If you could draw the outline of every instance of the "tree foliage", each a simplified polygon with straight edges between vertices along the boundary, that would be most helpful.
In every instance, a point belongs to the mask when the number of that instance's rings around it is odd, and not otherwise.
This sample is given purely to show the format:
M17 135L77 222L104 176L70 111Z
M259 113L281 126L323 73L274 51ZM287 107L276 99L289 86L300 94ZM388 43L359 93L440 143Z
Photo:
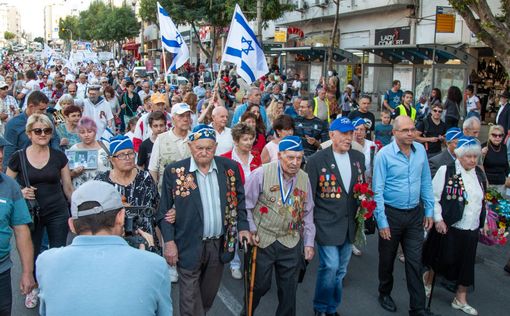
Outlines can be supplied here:
M72 34L72 39L77 39L107 43L120 42L139 34L140 26L133 11L129 7L125 5L121 7L113 7L107 6L103 1L93 1L90 5L87 10L80 12L79 16L68 16L59 20L59 38L69 40Z
M488 46L493 49L501 63L509 74L510 72L510 0L499 0L500 6L492 8L489 5L487 0L448 0L453 8L461 15L471 31L483 42Z
M16 36L17 35L13 33L8 31L6 31L5 30L4 35L5 40L11 40L15 38Z
M32 41L36 42L40 42L38 43L44 44L44 39L41 37L37 37Z

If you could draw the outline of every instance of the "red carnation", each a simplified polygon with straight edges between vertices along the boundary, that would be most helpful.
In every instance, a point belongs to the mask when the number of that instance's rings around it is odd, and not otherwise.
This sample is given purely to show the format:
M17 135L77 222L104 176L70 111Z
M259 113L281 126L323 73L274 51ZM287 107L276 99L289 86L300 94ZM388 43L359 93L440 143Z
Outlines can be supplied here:
M371 218L373 214L373 210L369 210L368 212L364 214L364 219L367 220Z
M362 183L360 187L360 191L362 194L366 194L368 192L369 188L368 189L368 184L364 183L363 184Z
M364 201L361 201L361 207L365 209L368 209L370 205L370 202L366 200L362 200Z
M268 212L268 208L264 206L259 209L259 210L261 214L267 214Z
M499 235L498 234L498 232L499 231L496 230L492 231L492 235L495 236Z
M356 183L353 188L354 190L354 192L359 192L360 190L361 185L360 183Z

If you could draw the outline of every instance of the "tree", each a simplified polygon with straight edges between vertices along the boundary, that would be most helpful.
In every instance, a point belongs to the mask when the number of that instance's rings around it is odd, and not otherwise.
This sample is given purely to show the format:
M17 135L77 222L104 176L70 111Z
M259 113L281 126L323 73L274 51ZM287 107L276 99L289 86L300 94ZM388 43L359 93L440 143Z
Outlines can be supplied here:
M471 31L483 42L488 46L493 49L498 59L509 74L510 72L510 0L499 0L501 12L494 12L489 5L486 0L449 0L450 4L462 17Z
M79 26L80 22L76 16L66 16L64 19L60 18L59 21L59 38L68 41L72 39L73 38L75 39L80 38L80 30Z
M138 13L140 17L144 22L157 24L157 0L141 0L140 4L140 8Z
M110 42L117 42L119 45L127 39L138 35L140 31L140 24L137 20L134 12L129 7L125 6L119 7L113 7L106 12L104 21L99 26L99 30L98 39Z
M5 30L4 35L5 40L11 40L15 38L17 36L13 33L8 31L6 31Z
M331 35L331 41L329 49L328 47L328 52L327 69L329 70L333 70L333 51L337 44L338 23L339 17L340 0L333 0L334 3L336 7L335 16L333 27Z
M229 26L235 8L235 4L238 3L243 11L247 19L252 21L256 16L256 6L257 0L161 0L160 3L169 13L175 24L189 24L198 41L200 48L211 64L216 47L216 40L218 36L225 33L225 27ZM265 27L268 21L280 18L285 12L293 9L294 5L282 4L280 0L265 0L262 15L262 22ZM145 9L140 11L140 15L144 21L157 21L155 0L142 0L141 6ZM211 46L204 45L200 39L198 29L201 26L211 26Z
M36 42L40 42L38 43L44 44L44 39L41 37L37 37L32 41Z

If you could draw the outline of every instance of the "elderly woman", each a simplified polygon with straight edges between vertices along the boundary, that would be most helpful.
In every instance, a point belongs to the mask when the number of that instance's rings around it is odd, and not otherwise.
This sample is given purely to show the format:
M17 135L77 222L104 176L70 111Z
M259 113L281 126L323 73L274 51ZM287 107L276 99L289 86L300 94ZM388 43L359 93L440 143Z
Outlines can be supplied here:
M352 123L355 128L353 135L353 140L359 144L363 147L363 153L365 157L365 164L366 176L369 182L371 182L371 170L373 161L373 156L377 152L377 147L374 142L365 138L367 133L366 122L363 118L357 117L352 120ZM372 153L371 151L375 151Z
M507 147L503 140L505 136L503 125L494 125L489 128L488 141L482 144L482 148L483 165L490 187L494 188L505 197L505 182L510 171L509 164L507 158Z
M278 160L278 145L281 139L294 134L294 121L291 116L287 115L281 115L273 121L272 129L273 129L275 133L275 137L269 142L265 145L262 151L261 156L262 163L266 163Z
M74 102L73 96L69 94L65 94L60 97L60 98L54 108L55 111L53 113L54 121L56 125L61 125L59 124L65 123L65 119L64 110L67 107L71 105L75 105Z
M127 136L119 135L111 139L109 147L110 155L110 159L113 169L97 174L96 180L104 181L114 185L123 197L124 201L131 206L144 206L156 208L159 201L159 197L157 187L149 172L141 170L136 167L134 147L132 142Z
M63 149L67 149L80 142L80 139L78 135L78 131L77 126L82 116L82 108L74 105L64 107L66 108L63 111L65 122L56 126L56 132L60 139L60 145Z
M425 294L430 295L432 279L434 272L455 283L457 287L456 294L451 306L470 315L478 315L477 310L468 304L466 297L468 288L474 286L474 267L479 234L479 230L483 228L482 233L486 233L485 219L486 213L484 201L486 189L486 179L483 171L477 165L478 159L481 153L481 148L476 139L463 135L458 141L455 151L456 159L453 163L440 167L433 179L433 184L435 201L434 210L434 219L435 225L430 232L423 248L423 264L431 269L424 276Z
M221 156L234 160L239 164L243 183L246 178L250 175L252 171L261 166L261 162L260 155L256 152L252 151L253 144L255 140L256 134L255 129L245 123L239 123L234 126L231 131L234 144L234 149L224 154ZM242 279L241 264L237 250L234 258L230 264L231 274L234 279Z
M85 170L85 166L77 166L71 170L71 174L73 181L73 186L76 188L86 182L95 178L100 173L110 170L110 165L108 159L108 155L105 150L106 146L96 139L97 125L90 117L83 117L76 126L80 141L72 146L69 150L82 151L87 151L88 158L92 157L93 161L87 161L87 167Z
M34 252L34 263L40 253L43 234L45 230L48 235L50 248L65 246L68 232L67 222L69 217L68 205L73 189L66 154L51 148L49 144L53 131L53 126L49 118L42 114L33 114L28 118L26 126L26 133L32 144L25 149L17 151L11 156L6 174L12 178L17 179L22 189L23 198L30 200L32 217L34 221L31 236ZM38 302L38 289L36 288L26 296L24 305L28 308L34 308ZM25 182L24 171L27 175L29 183Z

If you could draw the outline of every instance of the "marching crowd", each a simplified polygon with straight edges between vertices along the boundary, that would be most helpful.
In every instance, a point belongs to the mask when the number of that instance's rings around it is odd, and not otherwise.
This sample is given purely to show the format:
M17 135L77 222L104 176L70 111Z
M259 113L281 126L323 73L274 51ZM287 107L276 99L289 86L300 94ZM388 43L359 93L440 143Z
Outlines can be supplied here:
M296 310L296 292L308 262L318 255L319 265L312 304L316 316L336 315L342 300L343 281L352 255L363 256L359 236L379 232L379 304L392 313L398 309L392 298L394 261L397 257L404 263L409 296L409 315L436 315L425 307L435 275L447 280L454 295L451 306L472 316L479 312L467 302L467 291L474 286L475 260L479 234L487 234L485 194L490 186L506 196L510 172L507 142L510 125L510 92L500 95L501 106L487 140L478 140L480 129L480 104L469 85L464 96L458 87L450 87L444 100L439 89L433 89L430 98L421 98L417 105L412 91L402 91L398 79L386 93L379 123L371 110L372 98L359 92L358 82L352 80L342 92L337 75L331 72L306 96L298 73L289 79L276 69L250 86L243 85L232 67L221 72L216 86L203 65L185 68L188 84L170 85L161 77L140 76L112 62L81 64L72 69L60 63L50 66L29 57L6 56L0 70L0 157L4 174L0 172L0 315L10 315L12 306L10 239L14 234L21 265L20 287L27 309L39 306L40 315L172 315L171 282L178 282L180 315L201 316L210 311L220 285L225 264L229 264L232 278L246 280L245 305L241 315L252 315L271 286L274 271L279 294L275 316L303 315ZM125 238L129 207L151 208L155 234L138 227L130 238ZM376 210L359 220L371 193ZM249 260L241 262L240 251L244 243L250 245ZM458 125L465 103L468 111L461 129ZM510 273L510 261L504 269Z

